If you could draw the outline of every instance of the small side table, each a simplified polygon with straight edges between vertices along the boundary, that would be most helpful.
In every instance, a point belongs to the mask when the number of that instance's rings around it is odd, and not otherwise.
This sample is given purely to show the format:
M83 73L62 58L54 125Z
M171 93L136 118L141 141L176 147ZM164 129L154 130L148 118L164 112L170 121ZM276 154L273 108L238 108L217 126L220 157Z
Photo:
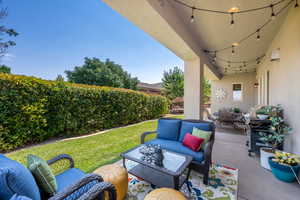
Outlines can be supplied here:
M128 175L127 170L123 167L119 165L115 164L111 164L113 165L106 165L99 168L94 171L93 173L100 175L104 180L105 181L111 183L115 186L117 193L117 200L122 200L126 197L128 190ZM108 199L107 197L104 199Z

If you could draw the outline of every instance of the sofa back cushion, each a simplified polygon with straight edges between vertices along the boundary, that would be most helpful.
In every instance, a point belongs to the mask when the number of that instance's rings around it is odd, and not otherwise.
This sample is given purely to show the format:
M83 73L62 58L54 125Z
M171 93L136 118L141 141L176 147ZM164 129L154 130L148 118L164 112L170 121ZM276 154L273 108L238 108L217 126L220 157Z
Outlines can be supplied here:
M4 156L0 154L0 194L1 200L9 200L15 194L22 195L34 200L40 200L40 194L39 189L34 179L34 178L28 169L21 164Z
M181 120L179 119L172 119L162 118L158 120L157 137L158 138L160 139L175 140L175 141L178 140L180 128L181 126Z
M181 124L180 134L179 137L179 141L182 142L184 138L185 134L190 133L192 133L194 127L201 130L208 131L212 131L213 127L211 123L207 122L193 122L185 121L183 120Z

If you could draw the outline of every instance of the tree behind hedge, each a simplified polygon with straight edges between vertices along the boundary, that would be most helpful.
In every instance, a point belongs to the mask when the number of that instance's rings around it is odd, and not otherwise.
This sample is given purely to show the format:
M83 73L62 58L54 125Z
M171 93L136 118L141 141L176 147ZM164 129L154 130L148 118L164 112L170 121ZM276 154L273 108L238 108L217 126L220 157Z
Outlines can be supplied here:
M0 65L0 73L5 73L10 74L11 72L11 68L5 65Z
M132 77L129 73L122 69L122 66L115 63L109 60L108 59L104 62L96 58L85 58L84 66L76 66L73 71L65 71L69 82L76 83L94 85L103 86L107 86L119 88L123 88L137 90L138 79L136 77Z
M163 81L163 94L171 100L175 99L177 97L183 97L184 93L184 74L182 70L178 67L173 67L175 68L168 70L170 71L164 71L163 76L162 83Z
M162 83L163 81L163 92L165 96L171 100L173 100L177 97L183 97L184 93L184 72L178 67L173 67L175 68L168 70L170 71L164 71L163 76ZM204 103L208 103L210 101L211 93L211 86L210 82L206 79L204 79L203 84L203 93Z

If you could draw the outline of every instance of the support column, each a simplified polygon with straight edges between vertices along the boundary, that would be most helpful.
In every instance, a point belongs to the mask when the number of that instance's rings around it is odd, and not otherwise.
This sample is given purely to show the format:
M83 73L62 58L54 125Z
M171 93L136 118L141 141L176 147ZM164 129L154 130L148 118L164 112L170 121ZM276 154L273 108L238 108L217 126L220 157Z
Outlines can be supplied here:
M197 59L193 60L185 61L184 66L184 115L185 119L203 119L203 91L204 68L204 64L200 59Z

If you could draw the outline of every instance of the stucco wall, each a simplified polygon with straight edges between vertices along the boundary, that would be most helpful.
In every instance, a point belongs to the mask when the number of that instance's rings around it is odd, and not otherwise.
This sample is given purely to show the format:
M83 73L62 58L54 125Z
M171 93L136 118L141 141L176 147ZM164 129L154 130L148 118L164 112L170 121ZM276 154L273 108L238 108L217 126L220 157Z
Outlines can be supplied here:
M267 53L265 61L258 67L257 78L259 79L266 76L268 69L270 73L270 104L282 104L285 110L285 117L293 128L293 131L286 140L285 146L285 150L300 154L300 9L294 9L292 6L280 30L274 39ZM271 52L276 49L280 49L280 61L275 61L271 62L270 59ZM266 91L265 86L262 91ZM264 99L266 95L262 95ZM261 102L266 102L265 100Z
M247 112L250 108L254 106L256 102L256 90L254 87L254 85L256 81L256 74L254 73L242 73L240 74L226 75L220 80L218 80L212 81L212 102L211 106L212 112L216 112L220 109L225 108L239 107L243 112ZM237 102L233 101L233 88L232 84L234 83L240 83L242 84L243 96L243 100L239 102ZM216 96L216 92L218 88L223 88L226 92L226 97L223 101L219 101Z

